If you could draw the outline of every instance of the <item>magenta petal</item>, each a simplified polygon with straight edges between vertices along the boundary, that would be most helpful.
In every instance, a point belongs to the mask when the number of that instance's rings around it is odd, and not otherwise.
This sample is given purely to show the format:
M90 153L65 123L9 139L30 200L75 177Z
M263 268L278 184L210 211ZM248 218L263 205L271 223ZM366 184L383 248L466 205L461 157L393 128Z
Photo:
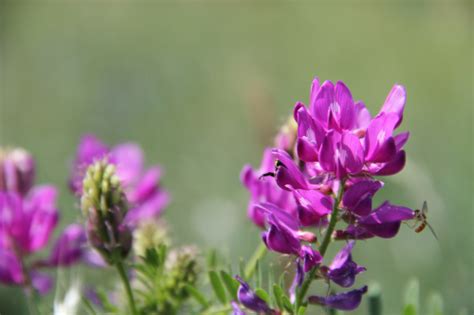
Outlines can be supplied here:
M327 133L327 134L323 141L320 149L319 156L320 163L323 169L329 172L336 172L336 164L335 160L336 150L336 145L341 139L341 134L331 131Z
M318 156L316 148L316 145L312 143L306 138L299 138L297 141L297 147L296 145L298 157L303 161L308 162L315 162L318 160Z
M34 189L30 195L25 206L25 211L30 214L29 230L27 236L28 243L21 244L26 251L35 251L42 248L47 244L52 233L57 224L59 218L59 214L56 207L57 191L53 186L42 186Z
M340 81L338 81L335 88L335 104L338 104L340 113L338 115L334 112L335 117L339 116L339 124L340 128L344 129L349 130L353 128L356 122L355 109L351 93L350 91L344 83Z
M404 150L398 152L392 160L384 165L382 168L373 173L375 175L384 176L393 175L399 172L404 168L406 161L406 154Z
M146 171L145 173L134 188L127 196L131 204L139 204L144 202L148 199L153 197L157 192L159 185L159 181L162 173L160 167L154 166Z
M111 162L115 164L117 168L117 174L120 179L125 186L128 185L133 184L140 175L142 171L143 165L143 153L140 147L133 143L126 143L117 146L110 152L110 156Z
M397 115L398 119L395 127L397 127L402 121L403 117L403 113L406 100L406 91L404 87L400 85L394 85L388 95L380 112L381 113L393 113Z
M59 237L54 246L48 260L48 265L53 266L68 266L76 262L81 258L85 248L87 239L84 229L81 225L77 224L72 224L67 226Z
M301 245L299 240L296 235L295 231L291 229L282 222L277 219L271 214L268 219L270 227L268 232L262 234L262 238L266 245L269 249L280 253L287 254L294 254L298 255L300 253Z
M359 138L352 134L347 132L343 135L341 144L340 148L336 149L336 158L338 158L340 164L348 173L353 174L359 173L362 169L364 162L364 151L359 139Z
M339 285L343 287L349 287L353 285L355 281L356 275L366 270L365 268L357 265L352 259L352 250L355 243L354 241L349 241L338 253L333 260L329 268L328 274L328 278Z
M8 284L22 284L24 281L24 276L22 267L21 263L17 257L11 252L5 249L0 248L0 282Z
M280 162L280 166L278 166L276 173L276 181L279 186L284 189L290 191L293 189L308 189L308 183L302 172L301 172L287 152L279 149L274 149L272 152L274 157Z
M308 299L309 303L322 305L327 307L345 311L350 311L356 309L360 304L362 299L362 295L366 293L368 288L369 287L365 286L364 287L347 292L331 295L326 297L322 296L310 296Z
M313 80L311 87L310 94L310 98L309 107L312 113L315 105L316 98L320 88L320 83L318 77L315 77Z
M100 140L94 135L90 134L85 134L81 139L78 147L76 159L75 163L80 166L85 164L86 165L90 164L95 160L100 158L107 154L108 150L107 146Z
M30 274L32 285L35 289L37 291L42 295L43 295L49 292L53 286L53 282L52 278L48 275L34 271Z
M379 181L368 180L364 180L354 184L347 189L343 197L343 201L344 207L358 215L363 216L369 214L372 209L372 198L375 194L383 185L383 183Z
M170 201L170 195L165 191L160 190L151 196L144 202L136 206L128 211L126 216L125 221L128 225L135 226L141 222L145 222L147 220L152 220L158 218Z
M372 162L386 162L393 158L393 156L396 152L395 142L392 137L393 131L398 118L395 114L389 114L383 114L373 119L368 128L365 139L366 160Z
M304 226L314 225L314 224L318 223L321 218L322 217L330 213L332 209L333 201L331 197L327 196L316 190L295 190L294 195L300 207L298 209L298 215L301 222Z
M267 216L273 215L275 219L277 219L293 230L297 230L298 228L298 223L296 219L289 213L287 211L280 208L274 204L266 202L266 203L255 204L255 206Z
M361 101L359 101L354 104L355 109L356 123L356 127L365 130L368 126L369 125L371 120L371 116L369 111L366 107L364 103Z
M335 87L331 81L325 81L321 86L316 96L313 107L311 109L311 114L324 128L328 128L329 118L329 111L330 105L334 103L334 91Z

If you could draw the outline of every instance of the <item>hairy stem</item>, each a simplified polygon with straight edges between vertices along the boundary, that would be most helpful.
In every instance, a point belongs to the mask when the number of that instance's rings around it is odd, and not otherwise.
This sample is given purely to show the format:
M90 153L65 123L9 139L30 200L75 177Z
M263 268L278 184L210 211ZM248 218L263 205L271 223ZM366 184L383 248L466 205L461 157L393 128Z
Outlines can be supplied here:
M267 251L267 249L264 243L260 242L259 246L256 249L254 253L251 258L246 265L243 277L247 280L251 278L256 270L257 262L264 257Z
M338 213L339 209L339 205L342 195L344 188L344 181L341 181L339 189L334 202L329 223L319 250L319 252L323 258L325 254L331 241L331 238L335 228L337 221ZM295 312L297 312L305 297L310 285L314 278L319 267L320 266L315 266L310 270L300 288L297 293L295 304Z
M130 283L123 264L122 260L118 260L118 262L116 262L116 267L125 288L128 301L130 309L133 315L138 315L137 308L136 310L135 302L131 288Z

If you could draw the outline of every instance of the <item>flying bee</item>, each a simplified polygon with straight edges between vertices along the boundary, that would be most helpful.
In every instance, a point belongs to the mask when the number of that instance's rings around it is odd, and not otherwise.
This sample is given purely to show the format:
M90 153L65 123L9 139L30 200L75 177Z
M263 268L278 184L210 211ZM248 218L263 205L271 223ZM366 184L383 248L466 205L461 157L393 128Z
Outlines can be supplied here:
M420 233L421 232L428 226L428 227L435 238L438 240L438 238L432 226L428 223L427 218L427 216L428 208L426 200L425 202L424 200L422 208L420 211L419 209L415 210L415 216L414 218L415 222L413 227L411 228L414 228L416 233Z
M268 172L263 174L258 178L260 179L270 176L270 177L274 177L276 176L275 172L277 171L279 167L283 166L284 168L284 164L281 161L277 160L275 162L275 171L271 172Z

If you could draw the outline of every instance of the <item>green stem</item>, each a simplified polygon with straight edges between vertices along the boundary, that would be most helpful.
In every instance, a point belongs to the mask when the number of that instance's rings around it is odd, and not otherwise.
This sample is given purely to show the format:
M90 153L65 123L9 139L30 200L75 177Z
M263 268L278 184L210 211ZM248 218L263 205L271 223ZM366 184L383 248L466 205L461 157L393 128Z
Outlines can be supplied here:
M28 310L30 315L36 315L40 314L37 303L37 293L35 289L30 285L29 286L29 287L25 289L26 297L28 306Z
M336 225L338 215L339 207L338 207L343 193L344 181L341 181L339 189L334 202L329 223L319 250L319 252L323 258L331 241L332 235ZM315 266L309 272L297 293L295 304L295 312L297 312L302 302L305 297L310 285L313 280L315 276L319 266Z
M129 280L126 273L122 260L118 260L117 264L116 262L116 267L125 288L129 304L129 306L133 315L138 315L136 308L134 299Z
M261 242L248 262L245 268L244 275L243 275L246 281L247 280L251 278L256 270L257 262L264 257L267 252L267 248L263 242Z

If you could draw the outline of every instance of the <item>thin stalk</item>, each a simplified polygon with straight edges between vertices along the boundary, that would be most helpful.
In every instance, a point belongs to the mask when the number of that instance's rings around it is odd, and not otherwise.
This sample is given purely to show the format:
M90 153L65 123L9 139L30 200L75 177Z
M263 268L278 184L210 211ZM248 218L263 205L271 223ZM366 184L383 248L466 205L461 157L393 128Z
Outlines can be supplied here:
M258 261L264 257L267 252L267 248L263 242L261 242L248 262L245 268L244 275L245 280L249 280L253 275L255 272L257 264Z
M339 209L339 204L343 193L344 181L341 181L339 189L334 202L329 223L319 250L319 252L323 258L331 241L331 238L337 222L337 218ZM297 293L295 304L295 312L297 312L302 302L305 297L310 285L313 280L315 276L319 266L315 266L309 272Z
M116 267L125 288L127 297L128 299L130 309L133 315L138 315L137 308L136 310L135 302L131 288L130 283L128 278L122 261L118 260L117 264L116 262Z

